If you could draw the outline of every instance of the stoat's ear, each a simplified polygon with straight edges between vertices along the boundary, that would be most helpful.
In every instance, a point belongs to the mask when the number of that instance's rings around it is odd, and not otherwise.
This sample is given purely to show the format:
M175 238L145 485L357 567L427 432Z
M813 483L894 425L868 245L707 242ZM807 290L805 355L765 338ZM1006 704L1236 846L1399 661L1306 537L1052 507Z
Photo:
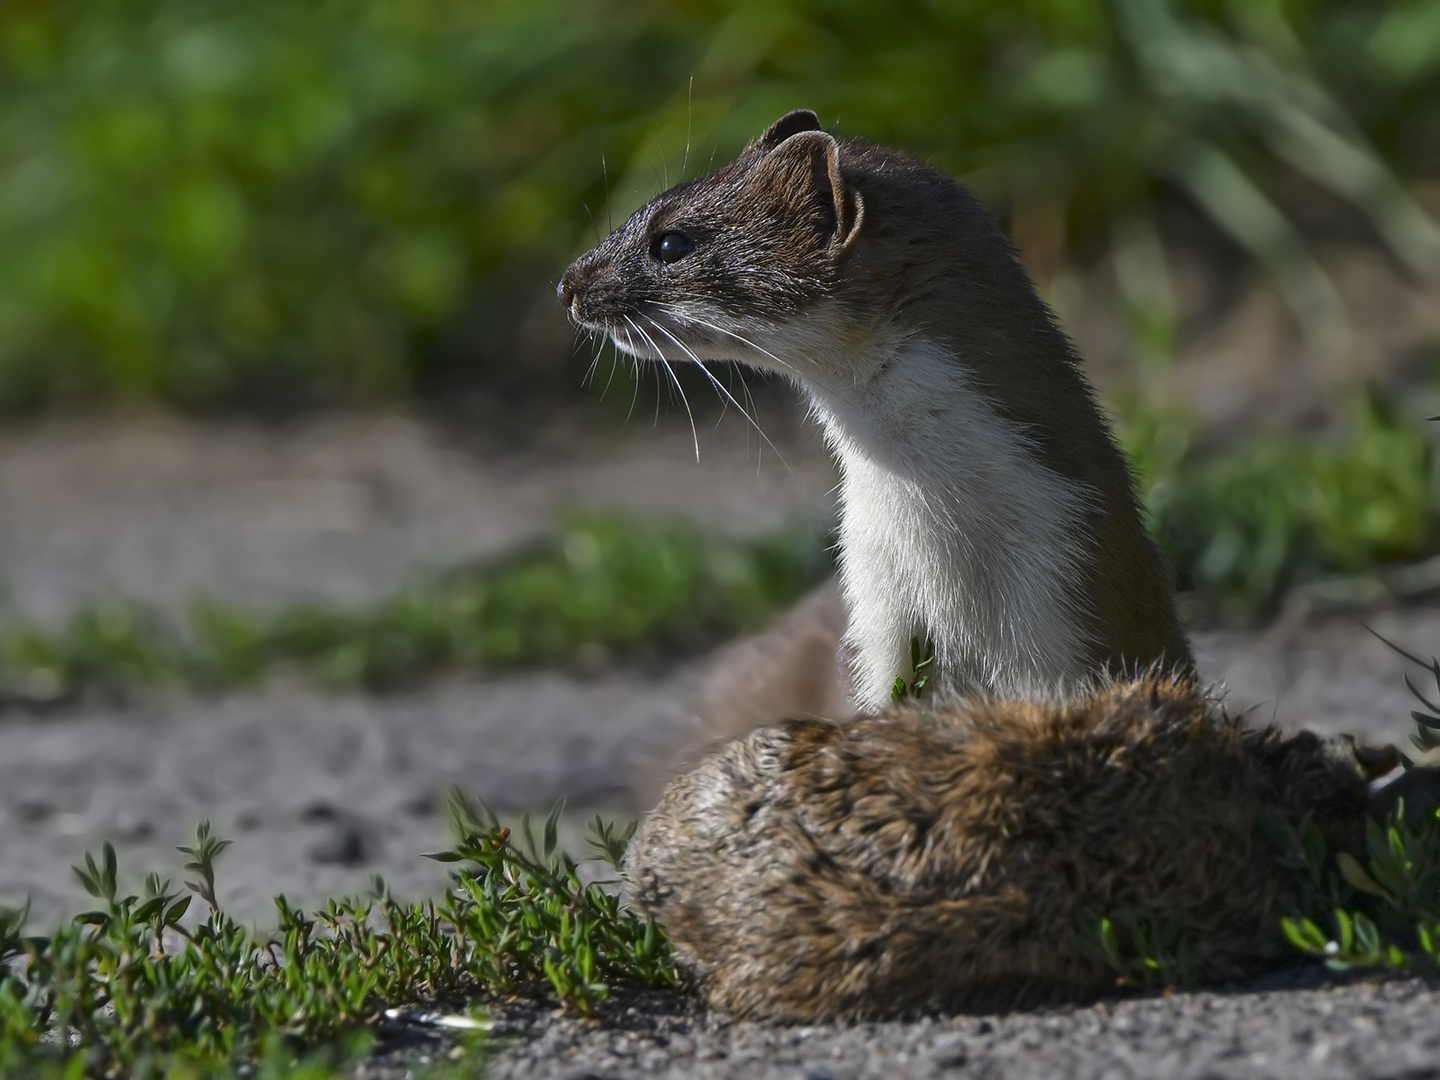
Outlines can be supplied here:
M788 136L764 157L757 168L766 174L776 193L791 206L800 207L807 204L820 208L833 247L845 253L855 244L864 216L864 207L860 194L847 183L841 173L839 144L833 136L815 129L804 129ZM767 132L765 138L793 117L804 115L814 119L814 113L792 113Z
M803 131L822 131L817 115L811 110L795 110L782 117L761 135L756 145L762 154L768 153L791 136Z

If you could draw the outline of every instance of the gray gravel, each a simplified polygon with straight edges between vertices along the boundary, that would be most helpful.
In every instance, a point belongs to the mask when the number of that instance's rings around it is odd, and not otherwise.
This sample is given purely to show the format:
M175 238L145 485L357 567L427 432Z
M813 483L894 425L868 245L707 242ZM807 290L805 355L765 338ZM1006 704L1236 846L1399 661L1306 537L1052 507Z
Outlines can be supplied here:
M37 923L50 923L85 900L69 867L108 838L132 884L152 869L179 879L175 845L188 842L199 819L209 819L234 845L220 862L219 896L234 916L267 925L275 918L271 898L280 892L308 907L334 895L363 892L378 872L401 898L433 896L446 882L442 866L419 856L446 845L444 794L455 783L502 811L545 809L563 795L574 810L567 838L577 852L581 820L591 810L628 818L631 780L657 758L686 723L695 673L693 665L657 678L623 671L589 679L548 672L438 686L416 694L384 698L321 696L307 690L283 689L210 701L185 699L81 716L0 722L0 904L31 900Z
M0 598L11 615L55 623L83 604L110 597L137 599L175 613L200 592L261 609L302 598L354 603L387 593L426 568L495 556L551 532L559 515L578 507L689 517L722 534L747 535L830 514L833 472L822 448L783 412L763 421L784 462L735 416L700 431L702 461L697 465L689 428L635 426L629 431L537 431L518 447L397 415L322 417L280 428L196 424L156 417L59 421L0 435ZM178 876L175 849L204 817L235 842L220 867L221 898L238 917L267 922L278 891L303 905L366 888L377 872L402 896L427 896L445 880L438 865L418 857L447 839L442 796L456 783L504 811L543 809L562 794L570 800L569 836L577 839L584 811L635 813L634 786L653 786L658 764L687 731L698 666L693 661L666 668L586 673L541 671L445 682L390 696L328 695L286 684L220 698L153 698L35 716L0 715L0 904L30 897L37 922L49 922L86 901L68 867L103 840L112 840L135 882L150 869Z
M1320 969L1305 968L1242 987L1111 1000L1035 1012L898 1022L777 1028L729 1021L676 998L653 997L622 1004L597 1023L514 1006L495 1010L503 1024L484 1072L488 1080L627 1080L643 1077L721 1080L856 1080L860 1078L974 1078L980 1080L1278 1080L1303 1077L1318 1080L1419 1080L1440 1077L1440 982L1416 978L1331 982ZM356 1074L357 1080L400 1080L410 1066L454 1053L447 1041L402 1032Z
M237 843L220 864L221 898L242 917L268 923L275 892L302 903L364 888L380 872L401 895L420 896L440 885L440 868L418 856L445 842L442 791L455 781L502 809L540 808L565 793L574 808L634 813L637 790L652 789L657 764L692 732L691 701L707 661L702 656L669 668L586 673L547 671L444 682L390 697L332 696L288 684L219 699L161 698L37 717L0 717L0 904L30 894L40 924L84 902L67 866L103 838L114 840L133 882L151 868L177 877L176 845L206 816ZM551 529L555 514L574 504L688 514L735 535L829 514L833 475L816 439L781 420L765 424L790 464L785 468L738 422L701 430L703 464L696 466L688 429L637 430L630 439L539 435L525 451L496 452L398 416L328 418L281 430L143 421L71 422L0 435L0 571L15 609L51 621L95 598L121 594L176 609L198 590L264 608L301 596L347 601L379 595L425 567L490 556ZM509 1011L516 1034L491 1066L491 1076L634 1076L1437 1077L1436 988L1413 980L1326 987L1290 986L1121 1001L1045 1013L839 1028L769 1029L723 1023L671 998L646 1001L598 1026L516 1006ZM1291 618L1264 629L1202 632L1195 642L1205 676L1229 684L1231 704L1264 719L1396 741L1408 728L1402 661L1350 618ZM1418 653L1440 652L1440 607L1367 615L1376 629ZM447 1048L424 1042L379 1056L365 1074L398 1078L419 1053Z
M1440 607L1427 607L1338 615L1317 619L1292 618L1264 628L1205 631L1192 635L1201 675L1226 687L1230 708L1247 712L1256 723L1274 722L1334 734L1349 732L1378 743L1408 743L1410 709L1417 707L1402 681L1407 671L1423 690L1426 675L1365 629L1369 627L1417 656L1440 655Z
M784 461L733 413L717 427L701 426L698 464L689 429L638 423L623 431L575 431L558 421L554 432L535 432L521 447L431 426L402 415L322 417L276 429L237 424L203 425L159 417L59 421L0 435L0 590L17 613L53 622L85 602L113 596L130 597L175 610L200 593L264 608L300 598L358 601L385 594L424 568L494 556L550 532L559 513L582 506L650 514L684 514L725 535L753 535L796 519L825 519L831 512L832 467L820 443L787 411L762 420Z

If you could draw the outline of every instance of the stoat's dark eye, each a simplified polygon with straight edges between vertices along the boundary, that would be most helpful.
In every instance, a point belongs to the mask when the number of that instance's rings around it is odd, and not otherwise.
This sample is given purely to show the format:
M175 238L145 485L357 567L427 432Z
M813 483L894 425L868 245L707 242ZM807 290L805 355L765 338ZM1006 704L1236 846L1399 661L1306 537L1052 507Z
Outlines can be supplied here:
M695 250L696 244L690 237L681 232L673 231L663 235L653 244L651 253L654 258L666 263L673 263L683 258Z

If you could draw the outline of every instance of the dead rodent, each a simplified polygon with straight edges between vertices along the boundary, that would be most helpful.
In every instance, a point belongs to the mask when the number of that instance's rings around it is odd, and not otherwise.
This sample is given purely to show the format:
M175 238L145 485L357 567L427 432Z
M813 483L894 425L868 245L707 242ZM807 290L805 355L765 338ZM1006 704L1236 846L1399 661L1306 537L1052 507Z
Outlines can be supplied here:
M637 357L666 362L729 359L785 375L802 387L841 466L840 574L850 618L847 638L856 704L871 712L887 705L895 676L909 674L912 638L934 642L936 683L966 692L1014 696L1155 664L1189 671L1192 661L1175 613L1172 574L1142 525L1128 473L1068 340L1036 293L1000 225L961 184L895 150L834 138L807 111L787 114L723 168L662 193L565 272L558 293L576 322Z
M1310 810L1333 847L1361 851L1368 781L1395 763L1394 752L1355 751L1353 743L1246 728L1185 680L1153 677L1110 685L1071 704L963 701L938 709L906 705L844 724L802 720L766 727L725 746L671 784L632 842L627 868L634 903L665 927L710 1004L744 1018L802 1022L1015 1006L1113 988L1116 974L1081 948L1081 921L1094 913L1183 928L1200 979L1219 980L1251 974L1288 954L1279 926L1295 881L1261 823L1265 818L1294 822Z

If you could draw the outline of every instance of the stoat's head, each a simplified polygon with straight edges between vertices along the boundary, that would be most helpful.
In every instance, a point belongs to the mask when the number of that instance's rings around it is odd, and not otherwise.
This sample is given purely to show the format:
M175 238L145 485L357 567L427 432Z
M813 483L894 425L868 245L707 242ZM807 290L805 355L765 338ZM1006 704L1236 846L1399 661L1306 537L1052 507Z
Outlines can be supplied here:
M841 177L841 143L821 129L815 113L797 110L780 119L734 161L711 174L681 183L653 199L593 250L577 259L564 274L556 292L575 322L584 329L608 335L623 351L647 359L739 359L762 367L785 368L771 352L775 333L830 296L864 223L864 205L858 192Z

